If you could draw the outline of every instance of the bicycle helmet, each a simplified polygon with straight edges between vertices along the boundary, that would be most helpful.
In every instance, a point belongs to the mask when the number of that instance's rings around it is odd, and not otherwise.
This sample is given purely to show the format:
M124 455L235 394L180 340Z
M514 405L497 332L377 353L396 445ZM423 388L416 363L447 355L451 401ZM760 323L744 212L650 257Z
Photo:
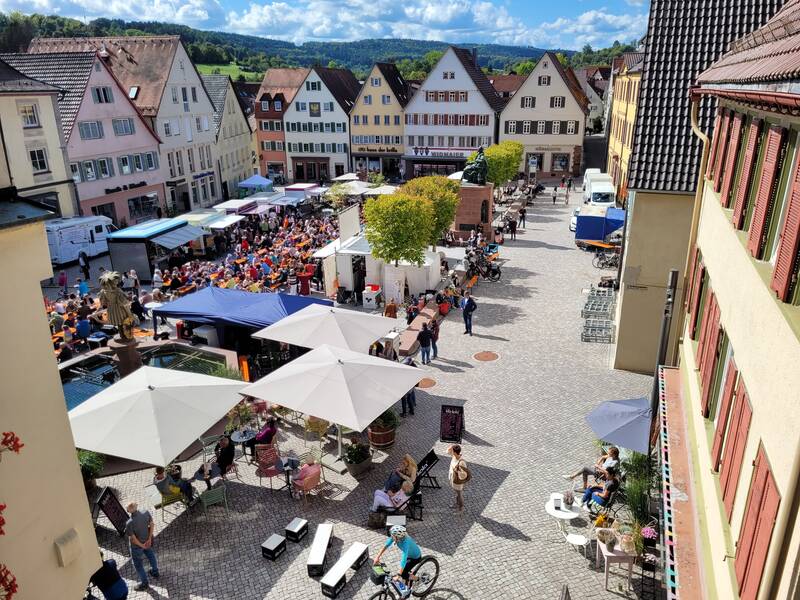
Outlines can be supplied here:
M407 532L406 527L401 525L395 525L390 528L389 533L391 537L401 538L401 539L405 537Z

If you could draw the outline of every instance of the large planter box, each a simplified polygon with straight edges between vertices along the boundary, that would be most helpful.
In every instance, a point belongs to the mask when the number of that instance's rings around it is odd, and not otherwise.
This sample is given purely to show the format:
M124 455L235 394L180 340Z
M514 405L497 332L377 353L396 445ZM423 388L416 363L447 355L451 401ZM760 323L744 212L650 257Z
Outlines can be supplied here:
M365 460L357 464L353 464L345 462L345 466L349 474L355 478L358 478L371 469L372 463L372 458L371 454Z
M394 444L396 433L396 428L378 428L368 427L368 436L370 443L373 447L381 449L390 447Z

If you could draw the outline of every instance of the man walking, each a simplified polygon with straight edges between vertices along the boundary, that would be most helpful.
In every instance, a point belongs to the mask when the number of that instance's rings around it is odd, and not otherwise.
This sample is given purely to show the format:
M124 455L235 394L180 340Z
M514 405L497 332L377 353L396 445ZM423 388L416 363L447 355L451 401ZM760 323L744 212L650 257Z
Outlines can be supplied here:
M465 328L464 334L473 335L472 328L472 320L473 314L477 307L475 301L473 300L469 291L465 291L462 299L460 305L462 312Z
M517 220L512 218L508 223L511 237L511 240L516 240Z
M525 228L526 224L526 209L524 206L520 208L519 213L519 226L523 229Z
M83 279L88 282L90 279L90 271L89 258L85 251L80 251L78 257L79 267L83 274Z
M437 344L439 336L439 322L434 318L431 322L430 332L431 330L432 340L431 344L433 353L432 355L432 359L436 359L438 356L438 351Z
M140 584L135 587L135 591L143 591L149 589L149 581L144 566L143 558L146 556L151 567L150 575L155 578L159 577L159 573L156 556L152 547L153 543L153 532L154 526L152 518L148 511L140 512L136 503L131 503L126 507L130 517L125 526L125 534L128 538L132 560L140 580Z
M421 358L422 365L430 364L430 356L432 336L427 323L423 323L421 331L418 333L417 340L420 344Z
M556 203L558 190L557 186L554 186L552 193L552 204L555 205Z

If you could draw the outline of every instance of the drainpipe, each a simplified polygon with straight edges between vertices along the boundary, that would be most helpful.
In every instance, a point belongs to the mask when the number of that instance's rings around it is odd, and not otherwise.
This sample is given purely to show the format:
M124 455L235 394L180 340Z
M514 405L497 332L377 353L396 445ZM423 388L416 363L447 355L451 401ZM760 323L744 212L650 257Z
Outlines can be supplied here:
M686 262L684 266L683 273L680 298L676 298L675 304L679 307L684 305L688 278L692 275L688 273L691 263L692 251L697 239L697 234L705 183L704 175L708 163L710 140L700 128L698 124L698 117L700 96L690 90L691 105L690 112L692 132L702 141L702 149L701 160L698 173L696 190L690 232ZM678 341L681 342L685 324L685 310L679 309L676 314ZM678 345L675 346L675 353L667 364L677 364Z

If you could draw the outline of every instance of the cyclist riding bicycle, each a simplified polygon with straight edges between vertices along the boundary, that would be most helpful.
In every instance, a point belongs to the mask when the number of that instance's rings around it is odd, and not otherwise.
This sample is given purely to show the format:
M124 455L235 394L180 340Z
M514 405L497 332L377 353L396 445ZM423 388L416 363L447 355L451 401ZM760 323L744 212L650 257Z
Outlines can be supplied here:
M399 525L393 525L389 532L390 536L374 559L374 564L379 566L383 553L394 544L402 553L400 565L400 571L392 578L395 582L399 581L402 585L398 587L402 598L408 597L411 592L411 583L417 578L410 572L420 561L422 557L421 550L417 544L407 533L406 527Z

